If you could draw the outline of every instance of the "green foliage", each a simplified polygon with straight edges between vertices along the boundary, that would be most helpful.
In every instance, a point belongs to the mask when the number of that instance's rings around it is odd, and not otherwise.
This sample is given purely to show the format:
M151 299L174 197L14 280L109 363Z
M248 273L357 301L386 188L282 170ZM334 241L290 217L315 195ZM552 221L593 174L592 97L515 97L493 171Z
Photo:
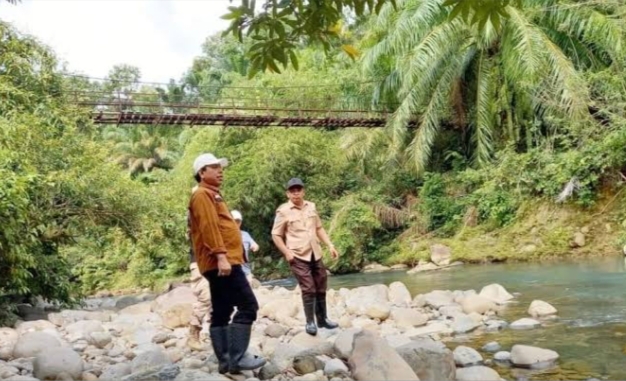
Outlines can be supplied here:
M380 222L373 210L371 204L366 203L358 195L347 195L336 202L333 215L333 219L329 231L338 250L342 254L337 262L330 267L333 272L340 273L350 272L363 267L369 260L371 255L375 240L373 233L382 227Z
M599 4L579 6L573 2L562 2L527 0L508 5L502 2L508 15L499 28L487 27L478 30L473 22L466 22L454 17L457 9L467 9L472 2L481 7L486 5L482 2L459 1L452 12L437 0L408 0L399 3L396 11L390 4L383 7L379 17L371 19L371 32L373 45L364 56L365 69L373 76L386 76L378 95L382 101L384 94L392 94L399 104L388 124L389 161L403 155L417 174L428 170L434 145L443 130L451 130L463 135L470 133L470 139L464 138L462 150L480 167L488 164L502 143L512 143L529 150L542 144L544 138L556 133L576 139L580 137L572 126L589 123L588 103L589 97L588 87L581 69L604 69L622 57L626 30L624 23L613 17L614 9ZM408 123L418 113L418 129L407 129ZM486 17L487 13L475 12L474 17ZM457 147L450 146L445 149L459 151Z
M424 175L424 184L420 191L421 207L424 214L428 220L428 230L434 230L441 229L444 234L449 233L457 226L459 217L462 212L462 205L448 194L446 184L442 175L434 173Z
M396 0L325 0L312 2L303 0L267 0L258 8L255 0L242 0L240 6L229 6L229 13L221 17L226 20L231 20L231 25L223 34L233 33L240 41L244 41L244 34L255 41L246 49L251 62L249 72L251 77L260 72L268 70L275 73L281 73L280 64L286 69L291 66L297 70L299 66L296 52L303 42L308 45L321 44L327 52L336 46L342 31L340 25L347 10L357 18L372 14L374 18L387 6L396 7ZM451 9L451 19L460 16L472 25L477 25L479 30L485 30L487 25L493 24L498 29L502 19L508 17L506 9L511 0L486 0L474 1L448 0L442 5ZM351 45L342 45L343 52L355 59L359 52Z

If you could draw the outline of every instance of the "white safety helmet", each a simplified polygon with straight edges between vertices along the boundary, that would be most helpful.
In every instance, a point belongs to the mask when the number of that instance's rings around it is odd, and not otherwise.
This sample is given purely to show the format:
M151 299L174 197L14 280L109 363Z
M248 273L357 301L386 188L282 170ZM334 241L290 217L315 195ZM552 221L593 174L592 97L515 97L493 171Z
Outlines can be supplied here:
M234 220L237 220L242 221L242 215L239 211L235 210L233 210L232 209L231 214Z

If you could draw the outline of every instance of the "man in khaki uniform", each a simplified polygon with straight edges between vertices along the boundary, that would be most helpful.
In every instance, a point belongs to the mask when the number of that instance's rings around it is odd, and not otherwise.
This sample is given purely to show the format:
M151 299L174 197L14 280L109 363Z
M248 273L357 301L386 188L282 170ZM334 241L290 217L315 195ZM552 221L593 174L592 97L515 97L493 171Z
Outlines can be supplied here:
M208 281L202 275L199 271L193 252L193 248L190 247L190 269L191 275L190 280L191 284L191 288L196 299L192 306L192 312L189 323L189 336L187 344L192 350L201 351L206 349L202 343L200 336L203 320L206 316L210 322L211 301ZM191 240L190 233L190 217L188 214L188 230L187 235L189 240ZM192 194L197 190L198 186L192 187Z
M305 331L311 335L316 335L318 327L332 329L337 327L337 324L328 319L326 302L327 274L322 258L322 251L319 240L325 243L330 250L333 259L338 258L338 253L323 227L314 203L304 200L305 193L303 181L295 177L286 184L288 201L277 208L272 234L273 241L279 250L283 253L300 285L306 322ZM317 326L314 319L317 318Z

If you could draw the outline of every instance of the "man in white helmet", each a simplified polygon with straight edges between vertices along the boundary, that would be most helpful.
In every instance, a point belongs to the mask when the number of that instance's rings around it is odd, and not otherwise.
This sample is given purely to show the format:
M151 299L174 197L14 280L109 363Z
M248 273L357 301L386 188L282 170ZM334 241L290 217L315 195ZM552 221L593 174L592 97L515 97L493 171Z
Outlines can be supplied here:
M249 282L252 280L252 272L249 254L251 252L249 251L256 252L260 249L258 245L247 231L241 230L242 239L244 247L244 255L245 263L241 266ZM237 223L240 229L242 224L242 214L238 210L234 210L230 212L232 216Z
M218 371L222 374L226 373L237 374L244 370L252 370L262 367L267 362L264 358L248 354L247 349L250 342L252 325L256 319L259 306L256 298L241 266L244 262L244 252L240 229L231 214L219 189L223 181L223 169L229 162L224 158L219 159L211 154L202 154L196 158L193 164L194 177L198 183L198 188L192 195L189 203L190 227L194 254L199 271L209 282L212 306L210 334L212 345L218 361Z

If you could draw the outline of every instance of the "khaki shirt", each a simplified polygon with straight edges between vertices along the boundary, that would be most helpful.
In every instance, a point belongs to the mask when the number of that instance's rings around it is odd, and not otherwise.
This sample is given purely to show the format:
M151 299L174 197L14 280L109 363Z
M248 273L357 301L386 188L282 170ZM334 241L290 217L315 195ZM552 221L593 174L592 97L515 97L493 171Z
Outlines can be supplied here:
M309 261L313 253L315 260L319 260L322 256L322 252L317 233L318 229L322 229L322 224L313 202L305 201L300 209L290 201L278 207L272 231L272 235L278 236L285 240L286 247L292 251L298 258Z
M218 189L201 183L198 188L191 197L189 205L190 230L196 262L201 274L217 268L217 254L226 254L228 260L231 265L244 264L243 246L240 229L232 217L228 207L222 198Z

